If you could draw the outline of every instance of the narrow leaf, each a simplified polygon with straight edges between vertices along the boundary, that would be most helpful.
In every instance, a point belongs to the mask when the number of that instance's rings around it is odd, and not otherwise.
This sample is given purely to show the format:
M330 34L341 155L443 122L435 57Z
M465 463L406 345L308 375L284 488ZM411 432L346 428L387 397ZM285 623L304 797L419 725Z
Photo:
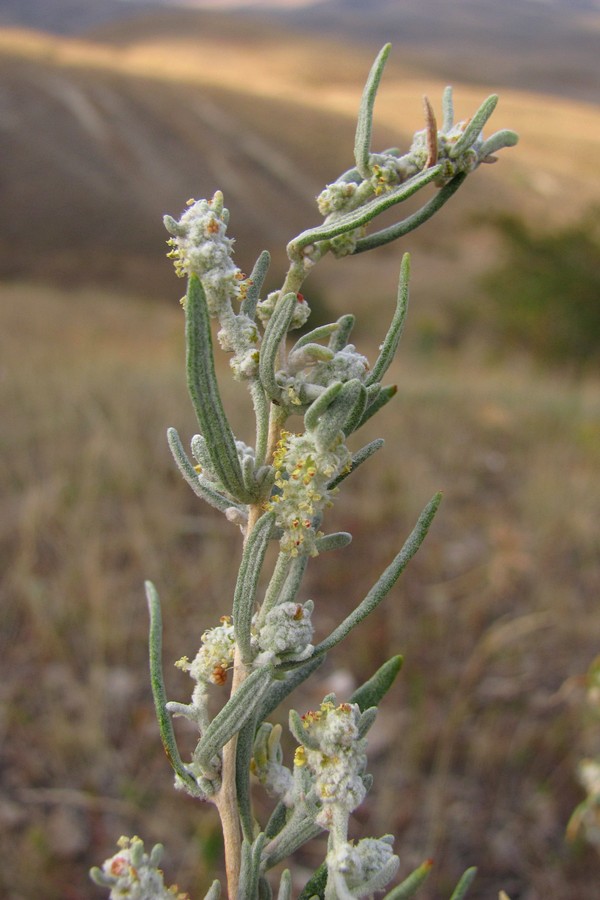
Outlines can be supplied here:
M305 802L300 806L295 807L292 816L281 831L266 847L263 859L264 870L268 870L292 854L305 843L323 832L323 828L314 822L314 818L318 811L317 807L312 807Z
M202 432L205 438L212 465L226 489L236 499L243 502L252 502L254 495L249 495L244 485L234 437L225 414L221 400L215 372L210 323L204 290L198 277L193 275L189 277L186 304L186 335L188 388Z
M443 93L442 100L442 111L443 115L442 122L442 132L445 133L451 130L454 124L453 90L451 86L446 86Z
M300 894L297 900L312 900L316 896L319 900L323 900L328 878L328 871L326 863L323 862L309 880Z
M257 835L252 845L251 858L253 871L259 900L264 900L265 896L265 889L263 883L261 891L261 859L263 850L267 841L266 837L263 832ZM244 900L249 896L245 892L242 896ZM268 892L270 895L270 888Z
M267 879L262 875L260 875L258 885L258 900L273 900L273 892L271 887Z
M368 732L374 723L377 714L377 710L376 706L372 706L363 712L360 718L358 726L358 734L360 738L364 737Z
M254 738L256 730L256 714L239 730L236 746L236 765L235 769L237 802L240 821L244 838L252 841L254 825L250 788L250 765L253 753Z
M243 511L243 506L234 502L231 498L227 497L216 490L196 471L186 454L178 434L174 428L169 428L167 432L167 440L173 456L181 474L197 496L203 499L212 506L222 512L233 507Z
M364 387L358 379L352 379L343 384L342 388L335 400L331 403L327 410L320 418L317 426L314 430L317 448L322 451L326 451L334 444L347 422L352 419L352 414L356 405L360 400L365 391Z
M246 315L253 320L255 320L256 308L263 285L270 263L270 254L266 251L262 251L257 260L250 275L250 283L246 295L240 307L241 314Z
M368 394L365 386L359 382L358 385L356 399L345 422L342 427L342 430L347 437L358 428L361 423L368 404Z
M257 896L258 890L258 873L255 869L251 843L245 839L242 844L241 857L241 863L239 875L238 890L236 900L258 900Z
M352 540L352 535L347 532L335 532L323 536L316 539L315 544L317 550L319 554L332 550L341 549L349 545Z
M441 500L441 494L436 494L422 512L415 527L400 552L391 563L355 610L323 641L315 647L315 654L326 652L341 641L347 634L378 606L387 595L409 562L422 544Z
M266 512L258 519L247 541L243 552L234 593L232 614L236 641L239 646L243 663L248 666L252 661L251 640L251 622L254 609L254 604L258 582L266 552L273 530L276 516L274 512Z
M481 132L483 128L493 113L498 102L498 95L490 95L480 106L468 122L461 136L454 145L450 148L449 153L450 158L455 159L459 156L474 144Z
M309 560L308 556L303 554L295 558L292 558L288 573L280 593L277 600L278 603L291 602L295 602ZM313 524L316 530L318 529L314 519Z
M299 349L311 343L317 342L326 338L331 338L340 328L338 321L318 327L300 337L290 351L290 356Z
M342 390L344 384L340 381L333 381L322 392L316 400L312 402L306 411L304 417L305 427L307 431L312 431L316 429L321 418L325 413Z
M162 660L162 620L159 596L154 585L150 581L146 581L145 586L150 618L149 650L151 686L161 738L165 752L170 763L175 772L196 797L200 794L199 788L195 780L185 767L181 758L176 742L171 718L166 709L167 701L163 675Z
M260 707L259 712L262 721L269 716L292 691L303 682L325 661L323 656L313 656L308 663L295 663L287 665L283 664L274 668L276 674L285 673L285 680L275 681Z
M270 839L274 838L282 829L286 823L288 811L288 809L283 801L279 801L274 809L264 830L265 835Z
M396 655L383 664L374 674L374 675L354 692L350 698L350 702L358 704L361 711L378 706L384 696L391 687L401 669L403 662L403 656Z
M471 867L464 872L456 888L451 896L450 900L463 900L476 876L478 870L474 867Z
M374 401L367 407L360 423L356 430L361 427L373 416L389 402L396 394L398 390L397 385L392 385L381 388Z
M351 333L355 324L356 318L353 314L347 314L340 317L337 321L338 329L332 335L329 342L329 347L335 352L343 349L347 344Z
M194 756L202 770L206 771L209 778L213 773L212 762L213 758L234 735L239 732L244 725L253 715L268 690L272 677L272 671L270 666L265 666L253 671L215 717L197 745Z
M302 719L296 710L292 709L289 712L289 728L293 736L298 743L309 749L318 750L320 746L319 742L316 738L312 738L303 724Z
M372 66L363 91L358 117L354 152L357 169L363 179L368 179L371 173L369 163L374 103L385 65L391 49L391 44L388 43L381 49Z
M344 472L331 482L329 483L328 488L332 489L336 487L385 444L383 438L378 438L366 445L358 451L352 457L351 467L349 471Z
M282 342L288 330L297 300L295 293L290 293L278 301L266 327L261 348L259 362L259 374L261 383L266 393L273 402L279 403L281 399L281 389L276 380L275 375L278 356Z
M389 329L383 343L377 360L366 380L366 384L379 383L388 369L395 355L403 329L408 305L409 294L410 260L409 254L405 253L402 259L395 312Z
M268 447L269 421L269 403L264 389L258 377L250 379L249 388L253 404L256 422L256 431L255 452L256 476L259 494L264 497L265 495L264 484L260 481L258 473L259 469L265 464Z
M295 560L286 553L280 552L278 556L270 579L265 592L263 601L258 612L256 620L256 625L257 629L261 629L264 625L267 615L275 605L279 604L281 594L290 572L292 568L295 564Z
M277 900L292 900L292 880L290 871L287 869L283 871L281 876Z
M479 149L480 157L484 159L490 155L504 148L514 146L518 143L519 137L517 133L511 130L503 129L490 136L482 145Z
M467 173L460 173L455 176L418 210L398 223L358 239L353 254L354 255L385 245L411 232L429 220L455 193L467 177Z
M398 885L384 896L383 900L409 900L413 897L429 876L433 866L433 860L426 860L405 879Z

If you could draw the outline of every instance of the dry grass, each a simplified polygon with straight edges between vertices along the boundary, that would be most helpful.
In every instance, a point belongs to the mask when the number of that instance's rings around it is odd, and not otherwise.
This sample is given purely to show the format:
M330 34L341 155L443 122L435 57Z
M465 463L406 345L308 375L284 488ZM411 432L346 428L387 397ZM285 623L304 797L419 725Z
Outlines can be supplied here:
M600 645L598 616L600 389L596 383L570 384L548 379L515 360L507 369L489 371L475 360L449 357L436 363L414 356L393 371L401 392L373 433L388 438L380 457L349 483L329 521L354 532L353 550L316 561L306 589L317 602L319 629L324 633L362 594L395 551L428 497L442 487L445 500L427 543L384 608L331 659L327 679L349 670L363 678L392 653L404 652L407 663L372 739L375 793L359 816L357 831L396 831L404 871L430 853L439 865L431 896L447 896L449 883L465 865L481 865L473 899L494 897L502 886L514 900L591 900L596 896L595 861L586 848L566 846L563 830L580 793L573 776L579 749L579 681ZM165 658L170 696L184 698L189 685L169 662L194 651L200 634L229 603L240 540L233 529L192 497L170 463L163 434L172 423L187 437L194 428L182 378L181 310L144 304L131 298L13 286L2 287L3 511L0 523L3 608L1 656L3 798L0 802L1 894L12 900L92 897L86 869L104 858L121 832L167 842L166 872L199 897L218 850L218 829L213 812L172 791L170 772L159 744L146 675L146 617L141 583L151 576L162 591L166 623ZM233 413L243 428L242 410Z

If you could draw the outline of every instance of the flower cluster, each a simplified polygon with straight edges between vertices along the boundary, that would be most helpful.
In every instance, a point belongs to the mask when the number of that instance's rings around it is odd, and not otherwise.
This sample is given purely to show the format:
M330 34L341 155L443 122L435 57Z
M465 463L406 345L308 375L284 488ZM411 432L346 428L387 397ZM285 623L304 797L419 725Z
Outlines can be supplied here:
M223 324L217 335L221 348L225 351L233 354L230 364L234 377L238 380L253 378L257 374L259 362L259 334L256 324L246 315L242 313L235 314L231 313L226 317L222 316Z
M312 433L298 434L283 432L274 455L275 479L275 492L268 503L277 513L277 524L282 530L281 549L292 556L305 555L318 556L316 541L320 534L315 527L315 521L332 501L334 493L328 486L331 481L351 465L351 456L340 435L338 441L327 450L319 449Z
M343 703L336 707L332 700L325 700L319 709L308 713L301 718L306 734L306 742L297 749L294 761L296 767L307 767L312 774L315 792L323 806L316 818L317 823L327 829L331 829L338 814L345 818L362 802L366 793L363 777L366 766L366 740L359 735L360 710L356 704Z
M426 99L426 127L415 132L409 151L403 154L395 147L380 153L367 152L354 169L344 173L337 181L326 186L317 199L319 211L331 225L362 207L368 209L374 199L392 191L402 185L408 186L429 171L436 186L443 187L456 176L472 173L482 162L495 162L494 152L517 143L516 133L506 130L498 131L486 140L483 136L483 128L495 108L498 98L494 95L488 98L470 119L455 123L451 88L447 88L443 98L444 118L442 126L438 129L433 110ZM363 236L366 223L377 212L373 211L355 228L346 229L330 238L329 248L338 258L355 252L358 243ZM315 248L309 245L304 248L304 255L315 257ZM314 261L320 256L317 250Z
M172 236L168 242L172 249L168 254L174 261L176 272L180 277L196 275L200 278L205 294L209 316L218 318L221 324L218 339L223 350L234 354L230 363L234 376L239 379L252 378L257 374L259 355L259 332L254 320L242 312L234 313L231 303L235 299L243 301L252 282L232 261L233 240L226 236L229 214L223 203L223 194L217 191L211 200L189 201L189 206L178 221L168 215L163 218L166 229Z
M297 292L296 296L297 300L289 326L289 330L294 330L302 327L308 320L311 313L311 309L303 294ZM263 325L266 325L272 316L276 305L281 296L281 291L277 290L268 294L265 299L259 301L257 305L257 315Z
M346 897L357 898L369 897L376 891L383 889L394 876L399 866L399 859L393 852L393 837L388 834L379 839L365 838L355 843L350 841L341 843L329 851L327 858L328 871L335 885L337 896L342 900Z
M223 616L220 620L221 624L212 629L206 630L202 635L200 648L191 663L185 656L176 663L177 667L188 672L195 681L201 684L211 684L224 685L227 679L227 673L233 664L235 646L234 627L230 616Z
M368 359L357 350L354 345L348 344L335 352L328 348L317 344L307 344L291 351L289 355L285 373L281 373L280 378L287 395L288 400L292 406L300 406L310 399L322 388L336 381L345 382L355 378L363 382L369 371Z
M165 227L172 237L168 242L172 249L168 255L173 259L177 275L181 277L195 275L200 278L206 292L210 315L217 316L223 304L242 295L246 277L232 261L233 239L227 237L228 210L223 206L223 194L218 190L211 200L188 201L188 207L178 221L167 214L163 219Z
M110 900L164 900L189 900L188 893L180 893L176 884L168 889L164 884L163 873L158 867L163 851L161 844L155 845L149 855L145 853L143 841L136 836L132 838L122 837L118 840L119 851L104 862L102 869L94 868L91 873L91 877L100 886L110 888Z
M276 606L267 613L264 624L260 629L257 639L261 652L255 661L255 665L263 665L268 662L279 663L286 661L301 661L309 658L314 648L310 642L314 631L311 619L314 603L310 600L303 604L292 602L284 602Z

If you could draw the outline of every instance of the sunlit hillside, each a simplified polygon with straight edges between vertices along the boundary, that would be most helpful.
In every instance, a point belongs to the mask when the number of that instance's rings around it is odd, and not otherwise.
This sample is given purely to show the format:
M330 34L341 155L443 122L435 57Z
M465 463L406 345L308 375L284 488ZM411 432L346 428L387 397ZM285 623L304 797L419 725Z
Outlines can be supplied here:
M97 280L164 297L173 282L162 252L164 237L161 220L164 211L179 212L188 196L208 195L221 187L231 210L231 230L238 238L240 265L250 267L257 252L267 246L281 263L280 249L298 230L316 222L315 193L350 164L354 120L362 83L371 61L368 51L243 20L235 26L226 14L157 16L97 33L95 41L44 36L30 32L0 32L0 71L6 88L0 146L4 163L3 200L1 211L0 276L24 275L76 282ZM589 105L505 90L493 119L494 128L513 127L522 133L518 153L506 153L494 169L476 177L426 230L406 244L419 255L426 247L431 288L445 276L448 254L459 254L466 277L488 263L490 250L475 233L459 247L455 239L475 210L514 209L541 223L572 217L600 198L596 161L600 147L600 110ZM402 58L392 56L376 110L375 146L404 145L423 123L422 96L425 92L438 107L443 84L404 68ZM458 116L470 116L489 91L455 84ZM351 263L349 281L332 285L334 294L365 285ZM396 253L382 255L386 284L393 286ZM339 270L325 275L328 289ZM290 200L281 205L282 191Z

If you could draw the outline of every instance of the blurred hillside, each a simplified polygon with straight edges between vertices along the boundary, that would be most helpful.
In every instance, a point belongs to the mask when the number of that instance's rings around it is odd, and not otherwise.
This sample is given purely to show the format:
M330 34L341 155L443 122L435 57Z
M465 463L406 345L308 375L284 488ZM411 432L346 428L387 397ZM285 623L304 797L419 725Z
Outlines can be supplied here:
M206 196L221 187L231 212L231 232L238 239L238 264L249 269L261 248L278 251L299 230L317 222L314 194L350 164L354 123L361 87L372 58L370 48L269 23L252 16L171 10L104 26L85 39L6 29L0 33L1 127L0 278L31 277L59 283L101 282L156 296L172 296L176 287L164 255L163 212L178 213L189 196ZM417 256L427 251L429 289L446 277L448 256L458 253L456 238L473 212L506 209L543 222L573 218L600 197L596 160L600 146L600 110L592 105L521 91L503 90L493 126L517 128L522 136L518 153L504 153L500 163L457 195L439 218L406 244ZM375 146L404 145L422 124L421 96L426 92L438 106L443 82L414 68L401 51L392 57L376 109ZM474 233L463 244L460 261L467 278L487 264L492 251L484 234ZM458 115L469 116L488 92L485 88L455 83ZM332 300L352 286L356 295L373 282L368 263L364 279L350 263L347 279L333 286ZM398 249L380 254L377 264L385 290L393 289ZM329 288L335 270L330 267L313 288ZM283 193L292 201L281 205Z
M451 4L443 0L385 0L320 0L316 5L284 14L285 20L325 33L367 41L376 46L388 40L393 42L405 62L417 71L435 74L443 79L491 86L494 90L506 86L597 102L600 90L599 48L600 3L596 0L454 0Z
M318 638L330 632L391 560L428 497L441 488L445 499L425 545L384 605L328 664L296 708L312 708L340 677L365 679L389 656L402 651L407 661L369 744L375 791L356 816L353 834L396 832L403 875L430 853L437 865L423 900L447 898L465 866L480 866L472 900L490 900L503 888L513 900L597 900L598 859L586 844L565 842L565 824L584 795L575 775L580 757L598 752L584 722L582 677L599 646L600 393L597 372L541 369L511 343L508 364L498 364L494 339L471 339L473 324L495 305L480 302L478 280L486 274L506 313L537 308L538 342L546 349L562 326L568 285L585 270L590 275L571 306L577 316L582 293L597 310L597 285L592 204L600 202L600 109L586 100L598 70L589 53L598 3L570 2L568 24L581 39L581 57L565 31L567 4L476 0L330 3L284 17L169 9L117 21L128 4L77 0L5 0L0 9L0 392L5 463L0 469L0 661L0 897L10 900L75 900L98 896L87 871L111 853L118 835L140 833L148 843L165 840L167 876L199 898L221 856L216 818L174 790L158 735L147 673L147 624L142 585L149 576L160 586L165 612L164 656L169 697L185 701L190 680L171 664L195 646L232 591L240 533L190 492L172 463L163 432L173 424L186 442L197 427L186 396L179 292L166 251L162 213L178 214L187 198L224 190L239 264L247 271L263 246L275 252L273 283L287 238L316 221L315 193L351 163L355 112L375 46L391 37L395 44L376 108L375 148L406 143L422 122L422 93L438 107L443 84L454 81L458 115L467 117L493 87L502 97L491 124L520 131L520 145L474 176L432 223L397 246L342 262L324 260L306 289L337 312L357 312L357 344L373 361L389 313L402 248L413 252L411 305L400 357L388 374L400 391L379 421L366 423L365 440L384 435L387 444L328 512L327 528L353 531L352 548L314 561L305 591L316 600ZM240 438L252 440L245 397L227 380L223 398ZM430 341L444 309L454 311L460 354ZM502 243L494 217L525 258L518 266L496 270ZM298 887L323 855L312 843L294 869ZM502 10L531 18L508 37ZM561 12L562 30L543 57L542 45ZM346 30L321 18L343 7ZM579 324L588 337L599 321L590 316ZM390 10L408 16L398 29ZM394 29L379 36L374 22Z
M3 0L0 9L0 22L1 26L22 27L49 31L55 33L73 34L107 21L121 20L130 15L135 15L147 8L154 8L160 4L151 0L131 0L127 2L120 0L103 0L102 4L94 0Z
M214 7L233 8L233 18L264 16L267 8L269 21L280 21L287 30L308 30L346 41L367 44L372 50L389 39L401 50L403 59L419 72L436 74L445 80L457 80L489 85L495 88L509 86L597 102L600 86L600 67L598 63L598 37L600 6L598 0L473 0L404 0L311 0L293 2L237 0L107 0L100 4L92 0L4 0L0 9L0 25L22 26L48 30L55 33L76 34L100 24L125 18L153 8Z

